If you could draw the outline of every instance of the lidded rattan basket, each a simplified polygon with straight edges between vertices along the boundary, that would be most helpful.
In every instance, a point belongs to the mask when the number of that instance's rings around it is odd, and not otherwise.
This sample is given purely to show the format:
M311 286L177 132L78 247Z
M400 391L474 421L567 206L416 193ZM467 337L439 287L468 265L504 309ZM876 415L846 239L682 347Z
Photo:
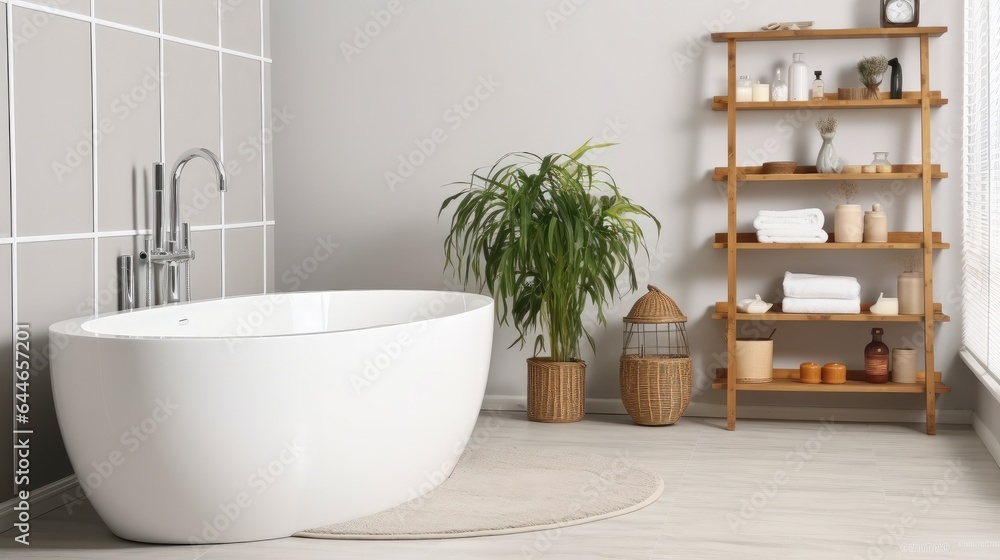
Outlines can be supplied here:
M636 424L658 426L673 424L680 418L690 403L692 391L692 370L686 330L686 318L672 299L653 285L649 285L647 294L639 298L624 319L623 350L620 362L620 387L623 404Z

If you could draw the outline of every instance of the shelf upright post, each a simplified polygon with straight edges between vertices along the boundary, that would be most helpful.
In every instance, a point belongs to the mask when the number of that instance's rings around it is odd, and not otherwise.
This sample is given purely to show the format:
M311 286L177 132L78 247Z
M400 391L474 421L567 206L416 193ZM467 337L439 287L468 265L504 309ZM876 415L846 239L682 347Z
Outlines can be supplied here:
M936 409L934 349L933 268L932 200L931 137L929 79L929 35L924 33L919 36L921 74L920 78L921 92L922 169L923 266L924 276L924 295L925 369L926 431L928 435L936 435Z
M727 198L728 209L727 228L727 280L728 286L726 340L727 344L727 430L735 430L736 422L736 385L737 373L736 352L736 336L737 314L736 301L737 281L736 277L737 263L737 173L736 150L736 40L731 38L728 42L728 98L727 109L728 159Z

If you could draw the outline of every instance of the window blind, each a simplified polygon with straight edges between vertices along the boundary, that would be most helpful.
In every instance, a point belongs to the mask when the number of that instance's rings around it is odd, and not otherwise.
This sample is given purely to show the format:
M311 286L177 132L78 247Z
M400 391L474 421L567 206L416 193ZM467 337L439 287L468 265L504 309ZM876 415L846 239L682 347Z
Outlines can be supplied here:
M966 0L964 117L963 251L963 296L962 301L964 346L991 375L1000 380L1000 112L1000 4L994 0Z

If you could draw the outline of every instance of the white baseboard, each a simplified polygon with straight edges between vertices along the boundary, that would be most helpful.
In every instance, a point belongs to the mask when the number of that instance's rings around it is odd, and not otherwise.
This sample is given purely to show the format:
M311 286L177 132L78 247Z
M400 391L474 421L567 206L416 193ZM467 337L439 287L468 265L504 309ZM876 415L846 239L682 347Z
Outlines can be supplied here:
M738 418L753 419L794 420L817 421L833 417L840 421L857 422L900 423L923 423L927 419L924 409L874 409L856 408L773 406L756 406L740 405L738 414ZM517 396L489 396L484 397L483 410L526 411L526 398ZM620 399L587 399L586 412L596 414L628 414ZM692 402L684 416L697 417L722 418L726 417L726 408L724 404L710 404ZM972 424L972 412L967 410L937 410L937 421L942 424Z
M36 518L55 509L64 505L63 495L69 493L75 497L79 481L75 475L71 475L30 492L29 500L31 517ZM15 498L0 504L0 526L2 531L12 528L17 519L17 513L14 508L20 500Z
M977 414L973 413L972 418L972 424L973 428L997 464L1000 465L1000 441L997 437L990 429L980 418Z

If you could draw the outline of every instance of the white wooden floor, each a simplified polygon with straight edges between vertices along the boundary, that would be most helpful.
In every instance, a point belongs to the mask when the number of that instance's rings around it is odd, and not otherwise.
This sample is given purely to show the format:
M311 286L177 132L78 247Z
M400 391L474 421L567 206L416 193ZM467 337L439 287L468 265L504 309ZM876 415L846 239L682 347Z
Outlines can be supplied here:
M516 446L579 450L612 456L621 453L660 472L667 486L661 498L651 506L628 515L550 532L453 540L396 542L353 542L292 538L242 544L207 546L152 546L123 541L110 533L87 502L53 511L33 520L30 548L14 543L12 531L0 535L0 558L31 558L200 560L305 559L616 559L806 558L811 559L948 558L1000 558L1000 470L970 426L939 425L938 436L925 436L922 425L788 422L740 420L737 431L727 432L721 419L682 418L675 426L656 428L634 426L627 416L590 415L581 423L559 425L528 423L523 413L483 413L472 442L482 446Z

